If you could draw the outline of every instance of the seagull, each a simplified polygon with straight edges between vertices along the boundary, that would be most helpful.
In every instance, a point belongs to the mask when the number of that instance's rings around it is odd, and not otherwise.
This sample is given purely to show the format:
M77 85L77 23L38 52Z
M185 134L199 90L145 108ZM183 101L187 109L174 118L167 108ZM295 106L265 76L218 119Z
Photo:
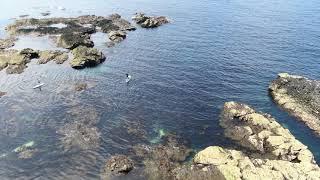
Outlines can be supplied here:
M126 83L129 83L132 78L132 76L128 74L126 74L126 81L125 79Z

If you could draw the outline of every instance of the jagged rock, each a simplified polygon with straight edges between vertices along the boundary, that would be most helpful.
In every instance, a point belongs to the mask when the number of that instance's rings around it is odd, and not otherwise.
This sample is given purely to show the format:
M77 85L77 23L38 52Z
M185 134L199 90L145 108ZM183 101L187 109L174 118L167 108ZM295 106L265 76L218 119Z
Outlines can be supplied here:
M269 87L269 91L276 103L286 110L291 114L295 116L303 122L310 128L316 132L319 136L320 134L320 85L320 81L314 80L310 80L301 76L291 75L284 73L279 73L278 78L273 81L272 82Z
M291 179L320 179L320 168L316 164L308 162L304 162L296 163L288 161L280 160L259 159L255 159L247 155L240 151L234 150L225 149L217 146L211 146L201 151L195 156L194 161L197 165L205 165L209 167L206 172L211 174L215 173L216 179L243 179L247 180L266 179L284 179L282 180ZM187 175L192 175L193 168ZM181 175L178 169L177 175Z
M50 50L44 50L39 53L39 57L38 64L45 64L50 61L54 60L57 64L61 64L67 60L68 58L68 56L66 52L55 50L56 51Z
M95 66L103 62L106 58L103 54L103 53L98 50L95 48L90 48L82 46L80 46L72 50L73 58L70 62L71 67L78 69Z
M220 125L224 128L224 132L226 136L238 142L242 146L258 152L264 157L271 159L277 159L284 160L292 162L305 162L314 163L314 158L312 154L305 145L304 145L293 136L288 130L283 128L277 121L268 114L258 113L248 106L244 104L232 102L225 103L220 122Z
M34 51L33 49L27 48L20 51L14 50L0 50L0 70L1 70L7 67L6 71L8 75L9 74L18 74L22 73L27 66L25 65L30 62L31 59L36 58L39 56L38 51Z
M57 42L58 46L68 49L72 49L71 50L79 46L93 47L94 45L93 41L90 40L90 35L86 34L74 33L64 33L58 38Z
M15 40L16 42L17 38L12 37L10 38L4 39L0 39L0 49L6 49L14 46L15 44Z
M153 28L161 26L161 25L169 23L169 21L166 17L162 16L157 17L155 16L147 16L143 13L136 13L134 17L132 18L138 25L139 23L141 27L146 28Z
M126 37L126 33L123 31L112 31L108 33L108 36L110 40L115 42L119 42L123 41Z
M102 179L106 179L106 180L111 178L114 176L119 176L128 174L134 167L134 162L128 157L124 155L114 155L108 159L105 165L104 170L102 174Z
M86 90L88 85L85 83L76 83L75 86L75 91L81 91Z

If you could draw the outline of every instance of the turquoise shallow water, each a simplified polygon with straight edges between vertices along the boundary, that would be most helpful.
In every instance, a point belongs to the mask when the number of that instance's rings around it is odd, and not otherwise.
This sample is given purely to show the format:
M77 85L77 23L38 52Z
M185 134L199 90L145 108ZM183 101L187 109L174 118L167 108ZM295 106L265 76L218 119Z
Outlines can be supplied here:
M106 54L107 60L98 67L77 71L70 68L68 64L58 65L51 63L39 66L32 62L23 74L6 76L4 72L0 72L0 91L7 91L8 95L0 99L0 128L6 130L0 133L0 153L6 153L30 140L34 140L39 151L35 157L29 160L19 160L13 156L0 160L0 175L2 179L97 179L103 163L108 155L127 151L131 146L141 141L128 136L123 130L123 124L138 122L151 139L156 136L156 131L161 128L176 132L190 141L194 148L201 148L211 145L227 145L231 143L221 135L222 131L218 124L219 114L224 102L232 100L246 103L261 111L269 113L285 126L300 140L309 147L320 163L320 138L315 135L301 123L289 115L274 104L268 94L267 88L270 82L280 72L288 72L305 76L315 79L320 79L319 71L320 43L320 4L314 0L309 1L295 0L289 2L284 0L271 0L267 1L255 0L244 1L240 0L190 1L150 1L144 0L132 1L90 0L68 1L56 0L46 1L32 0L26 1L13 0L1 2L0 10L0 24L3 28L13 18L23 14L29 14L33 17L40 17L40 13L49 10L52 16L75 16L88 14L107 15L117 12L129 20L134 12L141 11L155 15L165 15L172 19L172 23L156 29L148 30L138 28L135 32L130 32L126 40L113 48L106 48L106 35L98 33L93 38L97 47ZM81 107L93 108L98 112L100 119L98 128L102 136L100 148L88 151L62 152L57 130L71 119L67 114L70 109ZM33 42L21 41L17 47L52 48L51 43L43 44L44 40L40 38ZM87 82L93 87L81 94L72 92L72 85L78 81ZM47 84L41 92L32 90L32 86L37 83L37 78ZM128 86L124 83L124 73L130 73L133 77L132 83ZM56 10L58 6L66 7L65 11ZM0 36L5 36L4 31L0 31Z

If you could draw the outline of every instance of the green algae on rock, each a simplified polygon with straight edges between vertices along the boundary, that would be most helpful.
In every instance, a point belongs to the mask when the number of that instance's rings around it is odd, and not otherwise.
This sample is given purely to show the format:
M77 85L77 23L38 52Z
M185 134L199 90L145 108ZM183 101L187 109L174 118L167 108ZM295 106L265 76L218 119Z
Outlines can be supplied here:
M80 46L72 50L73 58L70 62L71 67L78 69L84 68L87 67L92 67L97 65L103 62L106 58L103 54L103 53L98 50L95 48L89 48L84 46Z
M269 90L271 95L277 104L278 104L292 115L296 117L307 125L311 129L317 134L320 135L320 97L319 99L320 93L320 81L312 80L308 79L304 77L295 75L291 75L287 73L280 73L277 78L278 79L273 80L269 87Z

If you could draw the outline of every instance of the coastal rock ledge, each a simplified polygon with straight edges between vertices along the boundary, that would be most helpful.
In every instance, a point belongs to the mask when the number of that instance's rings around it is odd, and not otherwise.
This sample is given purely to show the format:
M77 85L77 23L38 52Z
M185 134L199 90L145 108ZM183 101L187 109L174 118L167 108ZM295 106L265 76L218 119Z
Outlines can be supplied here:
M176 175L176 179L200 179L249 180L272 179L289 180L308 179L313 180L320 179L320 169L316 163L312 154L307 147L297 140L288 130L284 128L273 118L270 115L258 112L244 104L233 102L226 102L222 113L220 122L226 136L238 143L240 147L236 150L217 146L211 146L197 153L193 159L193 164L184 166L175 170Z
M296 117L307 125L310 129L314 130L317 135L320 135L320 81L314 80L310 80L304 77L295 75L291 75L286 73L280 73L276 79L272 81L269 87L269 91L275 102L292 115Z

